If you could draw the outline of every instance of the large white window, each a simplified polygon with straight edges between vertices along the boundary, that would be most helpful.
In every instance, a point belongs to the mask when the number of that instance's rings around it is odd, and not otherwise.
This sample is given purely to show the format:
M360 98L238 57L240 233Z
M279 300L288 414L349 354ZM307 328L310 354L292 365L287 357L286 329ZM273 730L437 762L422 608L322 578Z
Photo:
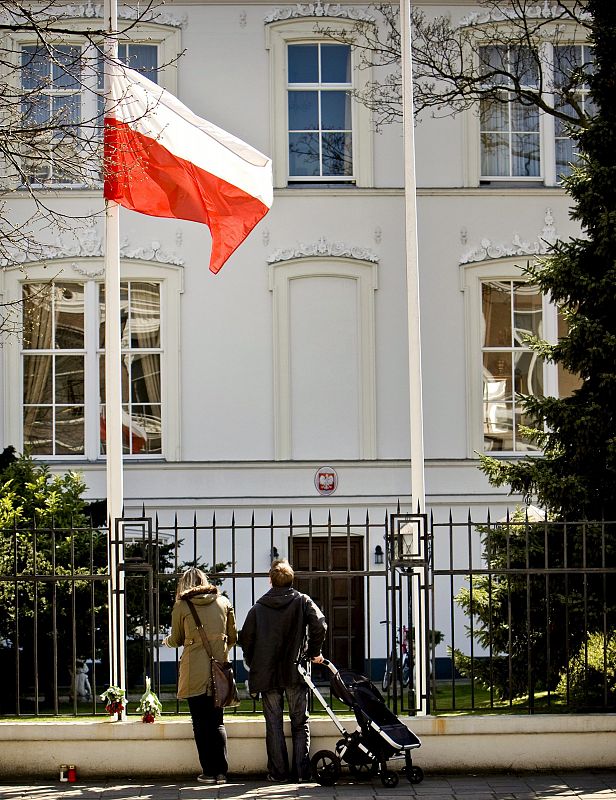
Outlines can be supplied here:
M540 116L537 107L529 103L525 104L515 99L509 80L503 74L497 84L502 88L500 101L482 101L480 109L481 143L481 178L497 178L537 179L541 174L540 151ZM481 61L492 69L515 74L523 88L534 92L538 87L538 70L536 62L527 48L513 48L498 46L480 48Z
M87 270L73 263L54 262L63 279L46 280L47 270L41 265L28 265L28 279L20 282L17 270L7 273L7 301L22 304L21 335L7 342L4 361L6 413L4 439L36 456L96 460L104 458L106 423L105 392L105 309L104 286L100 278L82 278L85 271L99 274L99 269ZM179 307L182 273L178 267L135 262L122 265L121 298L122 429L124 454L128 457L177 459L179 455Z
M105 430L104 379L104 331L105 319L104 286L98 286L98 308L92 308L92 292L86 297L85 284L76 282L54 282L50 284L30 283L23 285L23 446L34 455L66 455L83 456L95 447L94 442L86 442L86 414L95 413L95 407L85 407L86 382L99 380L100 412L98 454L104 452ZM162 455L161 359L163 354L160 335L160 284L152 282L125 281L121 286L122 361L122 425L125 454ZM99 357L98 375L89 375L94 361L86 357L85 318L95 313L99 320L97 350Z
M528 346L526 336L543 336L543 318L544 312L541 295L537 287L520 281L507 280L491 281L481 281L482 321L483 331L482 354L483 407L484 423L484 450L526 451L533 448L519 428L528 423L521 408L518 394L543 396L543 363Z
M273 157L275 187L327 184L372 186L372 136L369 110L352 99L352 90L362 88L370 77L367 70L357 70L352 48L326 39L316 31L317 20L312 18L272 22L266 29L266 41L270 54L270 77L272 88L271 123L273 134ZM348 28L349 21L337 19L325 20L319 21L331 30Z
M551 186L556 185L578 160L576 141L568 125L553 115L541 111L531 100L534 92L548 104L575 117L574 102L583 112L592 113L593 108L587 84L581 83L570 96L565 96L564 87L569 85L571 73L592 63L592 48L585 45L543 42L536 51L526 47L513 47L495 44L480 47L478 53L480 66L488 72L504 73L492 78L498 89L500 101L485 99L480 102L478 115L468 114L468 141L474 143L468 154L468 183L538 182ZM529 96L525 102L517 99L510 75L514 75L519 87Z
M31 146L24 154L22 165L25 180L29 185L54 186L84 184L100 180L100 142L102 130L103 96L103 66L101 52L91 44L80 42L49 46L41 44L23 44L21 48L21 75L22 117L25 126L33 129L35 133ZM158 65L158 45L129 43L119 45L119 57L132 67L156 82Z
M469 441L469 457L478 452L496 451L514 455L536 450L524 432L524 427L532 424L523 411L520 395L551 396L568 396L579 384L579 379L564 370L561 365L547 364L530 348L528 338L535 336L553 343L566 334L566 325L557 308L542 295L537 287L525 281L515 263L504 261L472 265L464 268L467 324Z
M353 174L352 118L351 107L351 48L347 45L326 43L288 44L288 113L289 135L289 180L336 180L352 178Z
M553 47L554 63L554 81L557 92L568 75L593 61L593 50L587 45L560 45ZM554 123L556 175L568 175L571 171L571 165L577 163L576 141L562 121L555 119ZM573 98L584 112L591 115L594 113L594 104L589 94L588 84L583 83ZM559 108L569 113L573 111L571 104L564 99L557 102Z

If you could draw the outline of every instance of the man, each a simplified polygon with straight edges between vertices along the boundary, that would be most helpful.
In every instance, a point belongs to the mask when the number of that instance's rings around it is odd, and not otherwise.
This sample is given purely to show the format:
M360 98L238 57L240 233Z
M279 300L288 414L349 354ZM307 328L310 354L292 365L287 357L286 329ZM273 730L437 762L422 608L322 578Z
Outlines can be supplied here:
M286 559L278 559L272 563L269 574L271 589L257 601L248 614L239 638L249 670L249 683L251 694L261 693L266 726L266 744L268 760L268 781L285 784L290 778L300 781L310 780L310 764L309 760L310 738L308 718L308 688L297 671L296 663L300 652L315 663L322 663L321 647L327 628L324 616L311 598L293 588L294 571ZM292 733L293 755L292 768L290 772L286 743L283 731L283 707L285 694L287 699Z

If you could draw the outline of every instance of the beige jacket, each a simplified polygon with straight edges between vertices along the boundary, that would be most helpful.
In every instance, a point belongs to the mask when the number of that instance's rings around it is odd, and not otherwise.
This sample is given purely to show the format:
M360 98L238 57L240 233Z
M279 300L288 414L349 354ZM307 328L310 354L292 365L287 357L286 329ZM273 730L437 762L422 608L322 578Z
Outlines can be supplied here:
M172 630L165 643L171 647L185 647L179 662L178 698L183 699L207 693L211 694L211 673L210 660L204 648L203 643L187 603L183 599L175 603L172 613ZM236 643L237 635L234 611L229 600L221 594L214 585L204 589L195 589L185 595L191 600L203 625L215 659L222 661L228 661L228 652Z

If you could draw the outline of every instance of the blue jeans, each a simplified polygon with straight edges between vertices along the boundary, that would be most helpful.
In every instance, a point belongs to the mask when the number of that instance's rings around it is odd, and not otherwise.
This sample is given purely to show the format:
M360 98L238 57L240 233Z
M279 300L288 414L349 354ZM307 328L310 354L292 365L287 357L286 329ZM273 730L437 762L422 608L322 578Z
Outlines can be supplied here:
M268 773L278 780L283 780L291 777L301 780L310 780L310 764L309 759L310 739L308 705L308 689L304 684L283 689L273 689L262 693L263 710L266 724L266 745L268 760ZM290 772L286 742L283 730L283 710L285 693L287 699L291 724L293 754L292 767Z
M223 718L223 709L214 707L213 697L202 693L202 695L187 698L193 726L194 737L203 774L212 777L220 775L226 775L228 770L227 755L227 738Z

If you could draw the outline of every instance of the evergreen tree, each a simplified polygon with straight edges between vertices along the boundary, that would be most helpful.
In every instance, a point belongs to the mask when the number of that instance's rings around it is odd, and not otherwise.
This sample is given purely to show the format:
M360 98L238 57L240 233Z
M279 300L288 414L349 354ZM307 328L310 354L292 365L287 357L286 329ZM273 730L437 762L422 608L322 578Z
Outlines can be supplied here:
M543 450L543 457L528 456L520 461L501 461L491 457L482 457L482 469L494 486L510 485L512 493L521 493L528 499L534 498L554 515L564 519L595 518L616 519L616 75L613 58L616 51L616 3L599 0L588 0L587 9L590 14L590 43L594 50L594 70L586 77L597 111L579 136L581 163L563 183L573 200L571 216L580 223L583 235L555 245L549 257L525 269L528 277L559 306L568 324L568 334L555 345L536 340L529 343L542 357L559 364L581 378L581 386L568 397L523 397L523 404L534 423L529 438Z

